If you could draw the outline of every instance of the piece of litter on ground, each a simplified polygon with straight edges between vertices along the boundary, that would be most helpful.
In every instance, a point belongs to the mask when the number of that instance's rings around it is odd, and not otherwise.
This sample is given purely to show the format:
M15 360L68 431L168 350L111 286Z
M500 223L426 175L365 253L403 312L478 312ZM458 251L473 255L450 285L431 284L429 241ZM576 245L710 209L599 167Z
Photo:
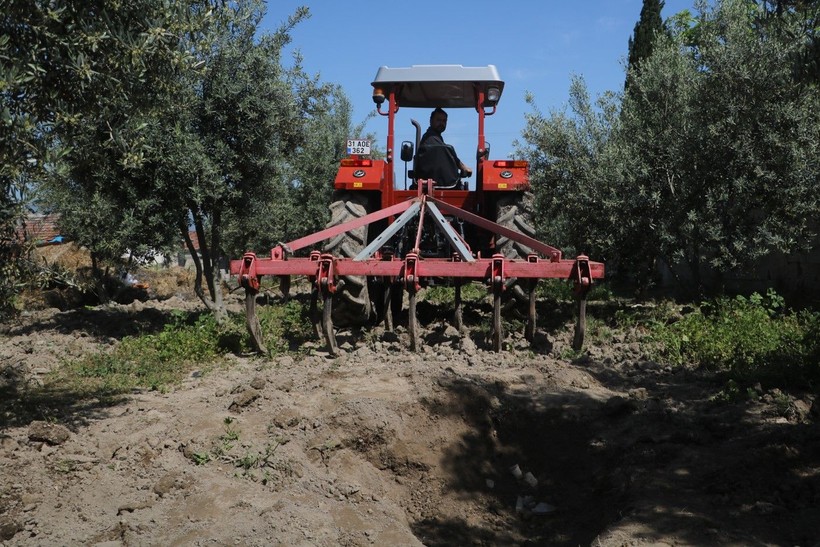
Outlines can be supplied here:
M538 481L531 472L527 472L524 476L524 480L530 487L534 488L538 485Z
M555 507L545 502L540 502L533 507L532 512L535 515L545 515L553 512L557 509Z
M510 469L510 473L511 472L515 479L521 479L523 475L523 474L518 464L514 464Z

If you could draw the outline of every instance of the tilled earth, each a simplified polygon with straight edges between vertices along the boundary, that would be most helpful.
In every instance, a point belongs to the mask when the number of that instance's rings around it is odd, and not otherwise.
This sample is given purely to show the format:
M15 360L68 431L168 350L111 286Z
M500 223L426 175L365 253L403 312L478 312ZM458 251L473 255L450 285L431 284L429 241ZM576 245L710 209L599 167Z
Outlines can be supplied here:
M409 353L405 331L339 332L344 355L331 359L318 341L297 354L268 359L231 355L217 369L196 371L169 392L138 392L120 400L52 400L36 395L41 378L65 359L82 355L163 320L172 309L189 309L195 304L176 298L162 302L31 313L0 331L0 545L32 545L430 545L820 545L820 411L812 396L769 392L754 400L727 404L713 399L724 384L700 370L667 367L646 358L637 335L617 332L606 344L596 343L580 358L565 360L572 330L568 324L540 331L532 348L516 333L508 334L505 353L490 352L478 329L464 334L445 324L446 310L426 309L423 352Z

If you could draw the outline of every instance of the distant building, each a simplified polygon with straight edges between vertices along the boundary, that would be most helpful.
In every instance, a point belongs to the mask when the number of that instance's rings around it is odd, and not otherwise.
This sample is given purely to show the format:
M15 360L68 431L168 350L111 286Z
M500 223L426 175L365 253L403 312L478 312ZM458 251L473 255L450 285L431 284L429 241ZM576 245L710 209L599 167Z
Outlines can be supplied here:
M60 231L59 225L60 215L55 213L53 214L30 214L18 225L17 232L18 239L29 242L39 246L64 243L67 239Z

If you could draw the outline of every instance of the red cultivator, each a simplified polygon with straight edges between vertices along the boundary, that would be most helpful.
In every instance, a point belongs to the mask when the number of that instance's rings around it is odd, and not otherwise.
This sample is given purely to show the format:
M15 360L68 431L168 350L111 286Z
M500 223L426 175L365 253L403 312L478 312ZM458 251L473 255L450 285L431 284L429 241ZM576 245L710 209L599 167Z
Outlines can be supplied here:
M527 162L518 160L489 160L489 145L484 139L484 120L495 112L504 85L494 67L468 67L445 65L393 69L382 66L373 84L373 99L381 115L388 117L387 153L385 159L370 159L370 141L348 140L349 158L343 160L337 175L329 228L272 249L270 258L260 258L250 252L231 262L231 270L245 289L248 327L257 350L265 353L255 306L261 275L279 276L286 294L293 274L307 276L313 284L311 314L318 332L320 323L330 353L338 353L333 323L349 326L384 320L388 329L401 310L404 290L408 295L408 327L411 349L418 350L420 333L416 311L417 292L430 280L450 279L455 288L455 323L461 329L461 285L475 280L486 283L493 296L491 344L495 351L502 350L502 292L509 290L528 303L526 338L532 340L536 328L535 287L540 278L566 279L574 283L578 309L574 346L579 350L584 338L586 296L594 280L604 277L604 266L582 255L573 260L563 260L560 250L533 239ZM462 177L471 175L471 169L461 166L451 146L426 143L415 119L415 141L402 142L400 158L405 164L404 190L398 189L393 178L395 117L400 107L474 108L478 115L478 137L475 191L469 191ZM299 250L313 248L309 256L294 256ZM318 299L322 300L321 320L318 313ZM321 252L314 246L324 242ZM380 110L387 102L388 112Z
M604 266L582 255L573 260L562 259L560 251L529 237L450 205L422 192L423 184L417 197L388 208L274 248L269 258L260 258L249 252L242 259L231 261L231 273L238 276L240 284L246 291L246 308L249 330L258 351L265 352L255 310L256 295L263 275L281 276L285 290L292 275L305 275L312 281L311 316L316 324L321 323L321 329L331 354L338 353L332 317L333 299L339 277L354 276L380 279L386 290L383 296L388 309L382 314L388 327L392 329L390 303L401 302L390 293L397 290L408 291L408 328L411 350L419 348L419 331L416 309L417 294L425 278L452 278L455 286L455 326L461 330L461 283L478 280L487 283L493 295L492 347L496 352L502 348L501 297L509 279L526 280L529 291L529 302L525 336L531 341L535 331L536 318L534 290L538 279L547 278L567 279L573 282L579 303L574 345L579 350L584 339L586 295L594 279L604 277ZM548 258L544 259L533 253L524 260L507 258L498 253L488 258L475 257L441 212L450 214L465 221L528 246ZM307 257L288 257L291 253L393 215L401 215L379 237L352 259L323 254L316 249ZM456 251L450 258L420 258L418 243L422 239L425 215L429 215ZM409 252L399 260L390 253L382 253L380 248L412 219L418 219L415 252ZM323 313L318 317L317 302L321 297ZM432 181L427 181L427 188L432 190Z

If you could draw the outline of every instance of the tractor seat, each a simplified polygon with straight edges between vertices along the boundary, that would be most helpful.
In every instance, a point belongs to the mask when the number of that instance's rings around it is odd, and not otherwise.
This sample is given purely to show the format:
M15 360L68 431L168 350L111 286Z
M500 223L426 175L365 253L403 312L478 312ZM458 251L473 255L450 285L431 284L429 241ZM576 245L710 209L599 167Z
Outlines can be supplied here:
M415 180L432 179L436 188L443 189L461 189L462 185L459 175L459 168L453 147L449 145L435 144L425 144L420 146L414 162L414 176Z

